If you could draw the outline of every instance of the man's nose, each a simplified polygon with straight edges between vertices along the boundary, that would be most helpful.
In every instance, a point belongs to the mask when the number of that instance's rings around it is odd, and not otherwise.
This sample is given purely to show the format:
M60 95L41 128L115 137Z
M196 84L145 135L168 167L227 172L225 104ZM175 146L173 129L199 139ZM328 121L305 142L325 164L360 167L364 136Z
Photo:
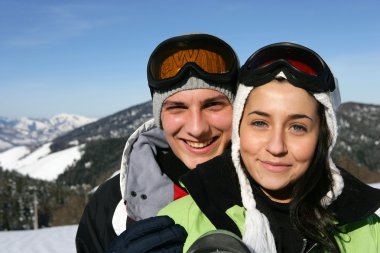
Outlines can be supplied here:
M201 110L195 110L190 113L188 120L186 118L185 128L188 134L194 137L200 137L209 131L210 127L209 123L206 116L203 114Z

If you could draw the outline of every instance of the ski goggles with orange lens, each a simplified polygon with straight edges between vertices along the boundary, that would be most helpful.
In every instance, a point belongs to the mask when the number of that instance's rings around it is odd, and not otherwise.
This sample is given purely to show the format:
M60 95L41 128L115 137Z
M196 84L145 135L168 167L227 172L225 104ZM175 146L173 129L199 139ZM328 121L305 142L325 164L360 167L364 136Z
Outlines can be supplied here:
M275 79L276 76L282 71L285 75L288 81L293 84L293 85L314 93L334 91L336 86L334 77L328 66L322 58L317 53L306 47L297 44L286 42L277 43L266 46L253 53L242 67L240 71L240 82L247 86L252 86L256 87L267 83Z
M232 90L236 89L240 64L237 56L232 48L224 41L214 36L206 34L190 34L171 38L159 44L150 56L147 69L148 83L152 93L155 90L165 90L173 86L185 83L192 76L199 78L207 82L221 85L232 86L236 86Z

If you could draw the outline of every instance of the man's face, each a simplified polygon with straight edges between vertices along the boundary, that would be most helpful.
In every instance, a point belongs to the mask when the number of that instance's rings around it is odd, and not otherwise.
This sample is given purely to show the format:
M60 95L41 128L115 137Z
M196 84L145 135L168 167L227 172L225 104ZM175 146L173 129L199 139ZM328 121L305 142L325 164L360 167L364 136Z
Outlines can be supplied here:
M192 90L187 90L176 93L166 99L163 104L161 115L161 120L164 133L169 144L174 153L188 168L193 169L196 165L207 161L223 152L225 148L229 143L231 138L232 118L232 106L228 99L223 93L209 89L194 89Z

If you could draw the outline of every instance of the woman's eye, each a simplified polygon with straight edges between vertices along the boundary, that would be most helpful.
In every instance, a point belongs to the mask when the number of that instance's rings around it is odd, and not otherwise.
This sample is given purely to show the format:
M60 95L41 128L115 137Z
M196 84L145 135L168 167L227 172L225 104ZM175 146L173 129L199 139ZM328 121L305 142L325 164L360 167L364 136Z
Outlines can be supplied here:
M253 126L258 127L262 128L260 127L265 127L268 125L263 121L255 121L250 124Z
M295 124L296 125L292 125L291 128L292 129L297 132L307 132L307 128L301 125Z

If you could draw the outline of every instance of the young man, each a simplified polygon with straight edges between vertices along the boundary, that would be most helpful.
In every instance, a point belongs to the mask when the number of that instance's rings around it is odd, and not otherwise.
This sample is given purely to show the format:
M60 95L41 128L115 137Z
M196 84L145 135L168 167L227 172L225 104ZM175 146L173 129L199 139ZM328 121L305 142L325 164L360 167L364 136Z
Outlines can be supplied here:
M232 104L236 90L239 67L239 61L233 49L224 41L216 37L206 34L191 34L171 38L158 45L149 58L147 72L149 85L153 101L153 111L154 119L145 123L128 139L123 154L120 174L108 180L97 190L85 209L78 228L76 239L77 252L104 252L110 245L132 222L145 219L156 215L158 211L171 202L188 194L178 183L178 178L197 165L217 156L230 144L232 120Z

